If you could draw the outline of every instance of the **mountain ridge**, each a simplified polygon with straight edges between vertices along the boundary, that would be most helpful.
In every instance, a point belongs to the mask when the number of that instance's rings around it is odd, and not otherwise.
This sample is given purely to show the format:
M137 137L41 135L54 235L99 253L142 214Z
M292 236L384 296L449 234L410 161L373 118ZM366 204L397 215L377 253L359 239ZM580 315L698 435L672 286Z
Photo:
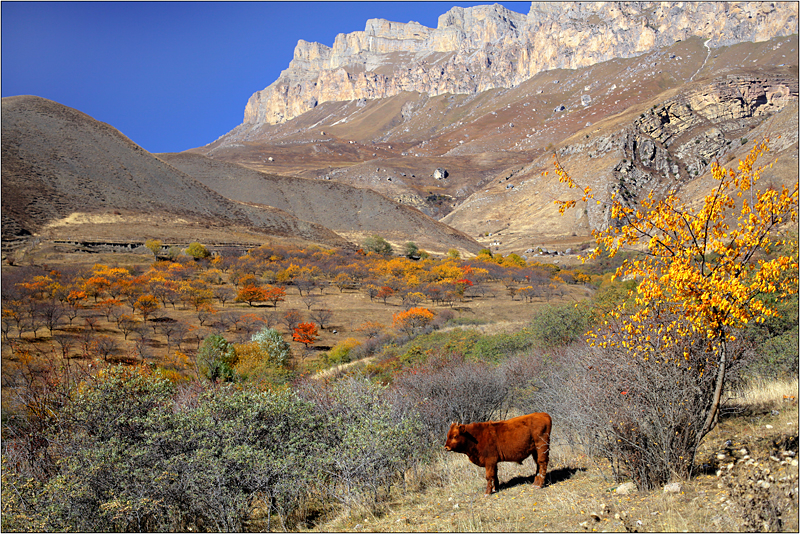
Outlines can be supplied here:
M615 58L629 58L696 36L703 36L709 49L747 41L763 41L797 32L797 4L787 3L715 2L679 2L666 4L651 2L559 3L533 2L526 16L497 5L453 8L439 17L437 29L428 28L415 22L401 23L378 19L368 20L363 31L337 35L332 47L300 40L288 68L268 87L253 94L245 107L243 124L249 127L286 122L325 102L382 98L413 90L433 96L444 94L473 94L496 88L511 88L545 70L581 68Z

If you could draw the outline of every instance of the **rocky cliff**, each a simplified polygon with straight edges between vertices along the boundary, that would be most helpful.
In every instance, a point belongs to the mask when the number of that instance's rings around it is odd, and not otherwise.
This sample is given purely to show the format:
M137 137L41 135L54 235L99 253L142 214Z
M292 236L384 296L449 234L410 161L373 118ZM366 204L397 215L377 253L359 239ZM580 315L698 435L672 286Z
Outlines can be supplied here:
M399 23L378 19L368 20L364 31L338 35L332 47L300 40L288 67L275 82L249 99L244 114L244 127L283 123L325 102L383 98L414 90L432 96L443 94L472 94L499 87L515 87L539 72L558 68L575 69L611 59L633 57L693 36L707 38L706 47L713 48L748 41L761 41L797 32L798 4L793 2L575 2L565 3L533 2L527 15L510 11L499 5L454 8L439 17L437 29L430 29L415 22Z

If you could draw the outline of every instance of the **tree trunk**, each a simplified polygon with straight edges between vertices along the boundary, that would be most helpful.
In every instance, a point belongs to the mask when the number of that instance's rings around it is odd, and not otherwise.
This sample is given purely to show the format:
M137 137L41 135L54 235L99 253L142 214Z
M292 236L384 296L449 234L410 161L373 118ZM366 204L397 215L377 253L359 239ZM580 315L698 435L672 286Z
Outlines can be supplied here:
M721 355L719 361L717 375L715 381L715 387L712 399L712 403L705 422L697 439L698 445L702 438L715 427L718 421L719 410L725 378L727 363L727 345L724 333L720 345Z

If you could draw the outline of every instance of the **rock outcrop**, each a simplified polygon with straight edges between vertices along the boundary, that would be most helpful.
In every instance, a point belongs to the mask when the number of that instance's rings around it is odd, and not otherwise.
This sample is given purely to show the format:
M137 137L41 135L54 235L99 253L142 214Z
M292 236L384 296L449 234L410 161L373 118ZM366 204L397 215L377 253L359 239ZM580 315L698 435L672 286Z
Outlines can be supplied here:
M622 199L635 200L650 192L663 193L708 172L713 161L727 163L747 141L745 137L730 139L738 133L746 132L790 104L796 104L798 97L798 81L796 77L778 74L746 75L739 74L718 77L675 96L641 114L632 124L613 136L597 138L586 144L572 144L557 151L561 157L580 153L595 160L612 153L617 154L620 160L608 171L607 194L616 191ZM591 228L604 229L612 222L607 205L591 206L586 207ZM785 132L786 138L781 146L797 142L797 130Z
M454 8L439 17L437 29L432 29L415 22L400 23L377 19L368 20L364 31L338 35L332 47L300 40L289 66L275 82L249 99L244 114L245 127L283 123L325 102L383 98L413 90L433 96L446 93L473 94L497 87L514 87L541 71L559 68L574 69L617 58L632 57L696 35L708 39L706 46L712 48L748 41L761 41L798 32L798 4L791 2L583 2L559 3L533 2L527 15L510 11L499 5Z

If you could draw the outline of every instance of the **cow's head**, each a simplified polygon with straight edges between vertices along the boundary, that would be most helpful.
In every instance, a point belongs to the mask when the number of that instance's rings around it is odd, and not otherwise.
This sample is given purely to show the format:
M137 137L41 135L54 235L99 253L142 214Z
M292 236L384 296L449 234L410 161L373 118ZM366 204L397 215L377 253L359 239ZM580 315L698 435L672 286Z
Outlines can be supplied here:
M467 432L464 425L453 422L450 427L447 437L445 445L444 444L446 450L456 452L462 452L470 441L475 441L474 437Z

